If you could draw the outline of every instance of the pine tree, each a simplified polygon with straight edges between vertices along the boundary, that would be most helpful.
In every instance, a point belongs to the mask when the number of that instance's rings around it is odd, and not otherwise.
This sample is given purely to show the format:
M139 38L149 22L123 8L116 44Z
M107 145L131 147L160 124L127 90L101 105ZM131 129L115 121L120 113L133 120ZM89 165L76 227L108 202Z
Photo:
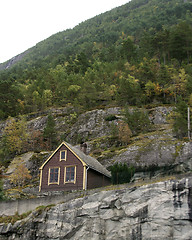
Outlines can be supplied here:
M186 103L180 99L179 100L176 106L174 120L173 126L173 130L177 137L180 138L187 137L187 130L188 132L187 125L188 127L187 120L187 107L188 107Z
M57 143L57 133L55 127L55 122L53 116L50 114L49 114L47 119L47 123L44 129L43 135L45 140L48 141L48 142L50 149L54 149L56 147Z

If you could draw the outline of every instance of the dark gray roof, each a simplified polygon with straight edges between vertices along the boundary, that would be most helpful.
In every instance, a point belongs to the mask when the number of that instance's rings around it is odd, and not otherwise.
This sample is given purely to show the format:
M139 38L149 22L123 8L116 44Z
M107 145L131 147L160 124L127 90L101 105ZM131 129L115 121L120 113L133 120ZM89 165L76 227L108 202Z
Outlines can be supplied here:
M68 146L80 159L86 163L88 167L97 171L108 177L111 177L111 173L100 163L94 158L89 155L87 155L79 149L75 147L68 143L64 142L64 144Z

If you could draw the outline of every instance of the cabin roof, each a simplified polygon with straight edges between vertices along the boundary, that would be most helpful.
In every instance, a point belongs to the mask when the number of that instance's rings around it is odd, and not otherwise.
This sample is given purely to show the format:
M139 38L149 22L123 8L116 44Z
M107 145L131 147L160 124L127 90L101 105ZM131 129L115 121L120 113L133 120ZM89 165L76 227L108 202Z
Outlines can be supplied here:
M87 155L79 149L75 147L68 143L64 142L62 142L62 143L50 156L43 164L40 168L42 170L45 165L58 150L64 145L75 154L78 159L85 165L98 172L108 177L111 177L111 173L100 163L94 158L89 155Z

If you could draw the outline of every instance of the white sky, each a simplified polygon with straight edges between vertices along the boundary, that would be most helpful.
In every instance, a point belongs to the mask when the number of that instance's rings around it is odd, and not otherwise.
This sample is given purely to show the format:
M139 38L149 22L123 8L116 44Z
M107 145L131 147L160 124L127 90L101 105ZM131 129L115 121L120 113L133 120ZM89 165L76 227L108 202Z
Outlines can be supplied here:
M37 43L60 31L72 28L83 21L91 18L99 14L107 11L118 6L120 6L130 1L131 0L0 0L0 63L4 62L32 47Z

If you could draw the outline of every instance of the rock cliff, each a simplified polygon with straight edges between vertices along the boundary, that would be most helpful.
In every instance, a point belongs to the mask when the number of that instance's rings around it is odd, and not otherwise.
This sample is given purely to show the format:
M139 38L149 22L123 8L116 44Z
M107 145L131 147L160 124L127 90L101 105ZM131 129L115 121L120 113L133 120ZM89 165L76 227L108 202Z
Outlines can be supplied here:
M149 185L145 185L138 187L129 188L125 185L118 190L101 191L88 196L76 199L48 208L43 211L36 211L31 213L27 218L13 224L0 224L0 239L7 240L16 240L25 239L29 240L66 239L77 240L82 239L97 240L95 239L106 240L128 239L131 240L160 240L164 239L171 240L188 240L192 239L192 176L178 180L170 180Z
M22 60L25 55L29 53L30 50L26 50L26 51L14 57L3 63L0 63L0 71L6 69L10 68L11 67L15 64Z
M146 134L142 134L131 138L131 142L126 146L117 146L115 141L111 137L111 126L118 123L117 122L122 116L122 108L117 107L102 109L97 109L83 113L79 112L72 107L68 107L64 108L53 108L43 112L34 113L27 116L27 120L28 130L31 132L38 130L42 132L46 125L48 113L51 113L55 120L58 137L70 143L75 144L79 143L82 140L87 142L88 146L87 152L98 159L102 164L108 167L117 162L120 163L125 163L136 167L150 169L155 166L155 175L159 174L161 175L168 174L183 173L192 170L192 142L182 141L175 138L172 132L171 125L167 120L167 116L173 111L173 107L158 107L148 110L151 122L153 123L154 131ZM135 178L150 178L150 171L146 174L142 170ZM3 121L0 124L0 139L7 122ZM40 167L41 161L33 166L30 164L26 163L30 170L36 167L37 169ZM23 155L19 157L23 160Z

